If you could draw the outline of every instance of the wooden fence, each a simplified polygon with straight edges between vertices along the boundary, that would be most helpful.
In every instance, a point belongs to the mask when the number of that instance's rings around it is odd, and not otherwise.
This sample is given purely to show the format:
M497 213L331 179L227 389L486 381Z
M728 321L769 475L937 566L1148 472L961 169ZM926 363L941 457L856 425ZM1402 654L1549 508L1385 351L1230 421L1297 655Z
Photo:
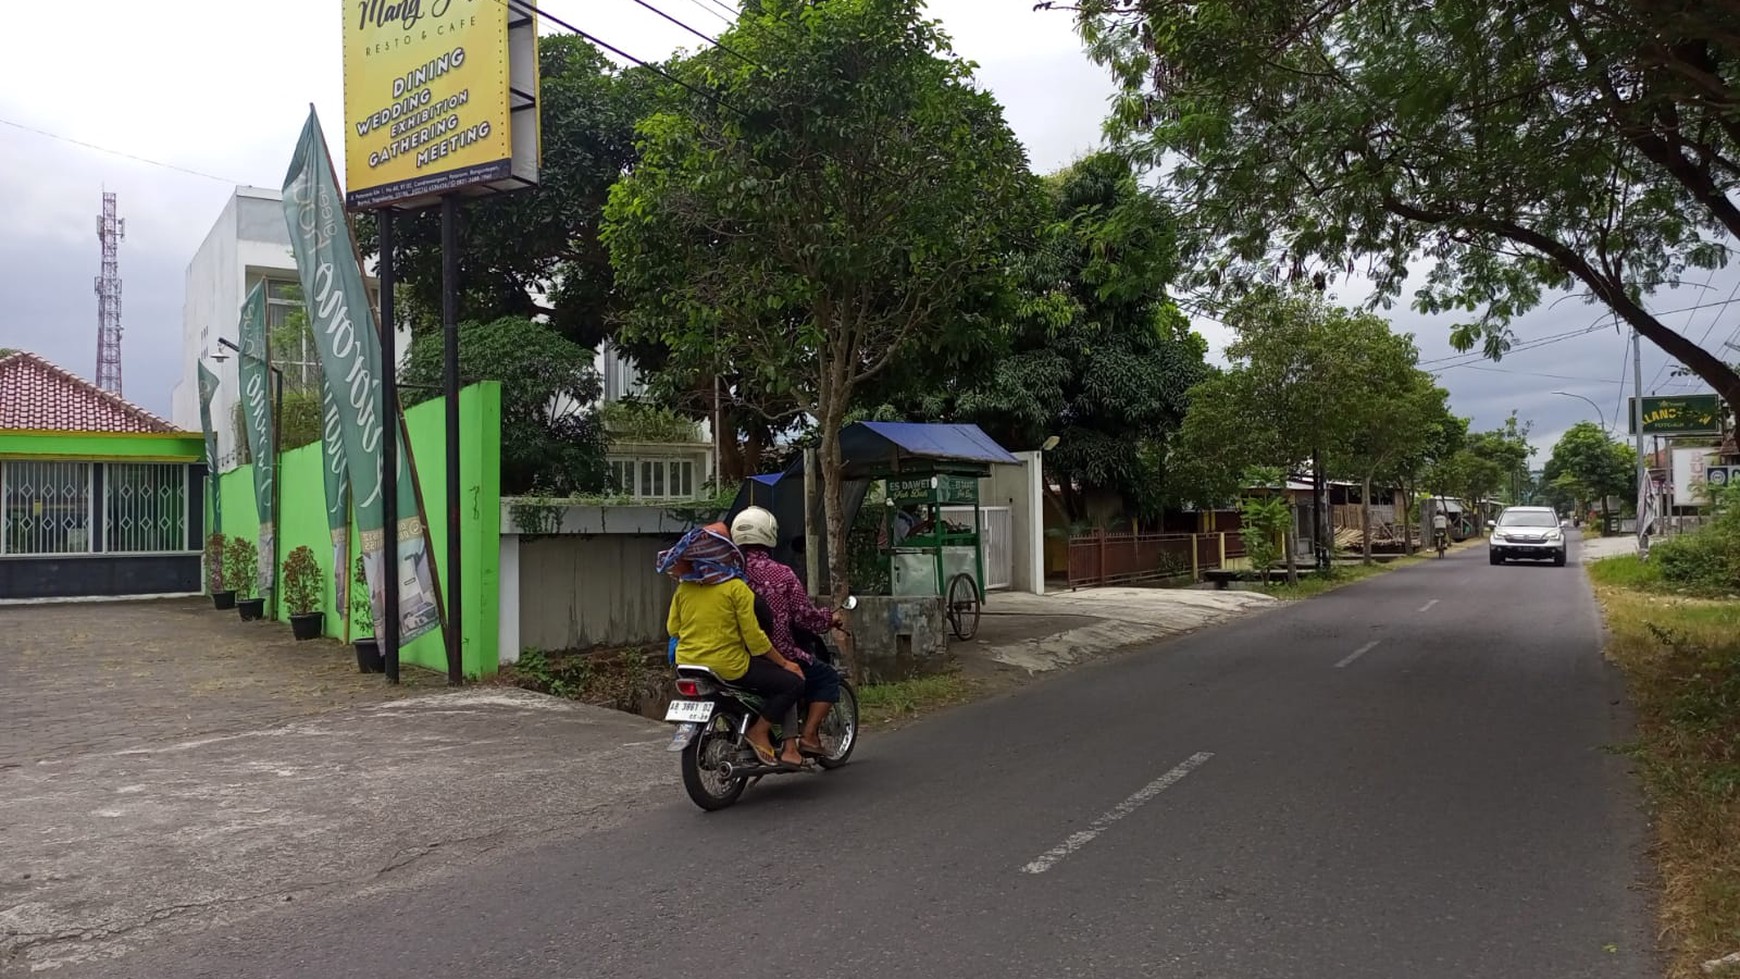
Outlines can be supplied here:
M1237 533L1181 534L1142 534L1098 532L1069 538L1067 582L1071 588L1090 587L1187 576L1200 581L1203 572L1242 564L1245 557L1243 538Z

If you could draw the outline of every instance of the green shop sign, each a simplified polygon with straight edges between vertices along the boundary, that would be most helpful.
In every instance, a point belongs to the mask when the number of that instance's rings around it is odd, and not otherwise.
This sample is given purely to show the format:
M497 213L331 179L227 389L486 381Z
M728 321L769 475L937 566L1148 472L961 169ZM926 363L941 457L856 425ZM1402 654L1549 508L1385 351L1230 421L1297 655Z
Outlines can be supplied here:
M933 475L920 477L890 478L886 482L888 499L896 503L972 504L978 501L978 478L949 475Z
M1721 405L1717 394L1668 397L1648 396L1642 397L1642 435L1686 435L1719 434L1721 430ZM1628 400L1629 432L1638 434L1638 399L1633 397Z

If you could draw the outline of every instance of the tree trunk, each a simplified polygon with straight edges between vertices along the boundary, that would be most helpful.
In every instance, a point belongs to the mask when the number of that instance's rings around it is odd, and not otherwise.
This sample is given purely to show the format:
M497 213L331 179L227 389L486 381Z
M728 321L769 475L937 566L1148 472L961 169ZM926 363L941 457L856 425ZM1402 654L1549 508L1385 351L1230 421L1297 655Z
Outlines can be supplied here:
M1368 566L1373 563L1371 533L1371 505L1370 501L1371 489L1371 476L1368 472L1364 479L1362 490L1362 531L1364 539L1363 544L1363 563Z
M843 462L840 441L840 424L844 404L824 406L819 457L823 480L823 504L827 550L828 592L833 606L838 608L851 591L848 546L849 526L845 518L843 495ZM857 674L856 649L843 649L847 675Z
M1417 522L1412 518L1414 496L1412 480L1403 480L1400 516L1398 523L1403 535L1403 556L1411 556L1414 552L1412 541L1412 531Z
M1284 477L1282 495L1288 506L1288 518L1284 530L1283 550L1286 557L1288 578L1289 583L1294 585L1298 584L1298 573L1295 544L1297 535L1295 526L1296 510L1291 494L1286 488Z

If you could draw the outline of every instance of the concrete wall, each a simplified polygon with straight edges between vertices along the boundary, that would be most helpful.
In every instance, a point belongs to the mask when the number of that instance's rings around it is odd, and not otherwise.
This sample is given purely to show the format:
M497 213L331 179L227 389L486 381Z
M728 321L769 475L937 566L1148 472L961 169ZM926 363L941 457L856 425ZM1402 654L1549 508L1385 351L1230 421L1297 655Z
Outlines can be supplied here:
M981 504L988 506L1007 506L1011 507L1013 564L1010 590L1042 594L1044 590L1044 528L1041 459L1040 452L1016 453L1022 465L994 465L990 477L980 481Z
M948 632L942 598L865 596L859 599L859 607L850 614L855 656L863 682L887 682L946 671L952 664L948 651Z
M513 656L522 648L553 650L585 648L597 645L658 644L664 640L666 619L674 581L653 571L657 553L672 544L675 535L602 534L519 538L518 543L518 634Z

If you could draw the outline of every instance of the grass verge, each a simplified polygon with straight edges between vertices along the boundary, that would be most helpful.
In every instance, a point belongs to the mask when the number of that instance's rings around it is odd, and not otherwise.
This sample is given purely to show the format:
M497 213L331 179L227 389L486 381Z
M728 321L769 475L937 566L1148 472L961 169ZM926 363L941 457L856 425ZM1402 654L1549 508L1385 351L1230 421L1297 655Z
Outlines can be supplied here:
M858 689L861 724L880 724L908 718L934 710L966 702L973 697L973 683L957 674L949 673L885 683L866 684Z
M1655 594L1657 572L1633 555L1592 562L1588 567L1609 629L1608 656L1625 670L1638 716L1638 741L1628 749L1638 766L1657 832L1656 850L1661 872L1660 933L1670 958L1669 979L1711 975L1740 977L1740 966L1706 974L1702 964L1740 950L1740 602Z

